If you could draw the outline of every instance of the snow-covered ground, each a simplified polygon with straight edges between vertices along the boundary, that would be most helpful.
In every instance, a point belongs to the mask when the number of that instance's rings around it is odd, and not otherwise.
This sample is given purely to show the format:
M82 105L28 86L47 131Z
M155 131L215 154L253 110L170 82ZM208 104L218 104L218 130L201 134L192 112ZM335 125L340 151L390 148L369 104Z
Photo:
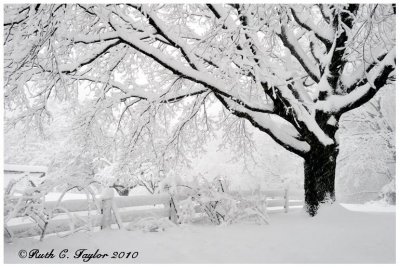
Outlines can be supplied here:
M321 208L318 217L311 218L299 210L271 215L271 225L236 224L227 226L195 225L185 225L177 227L172 227L163 232L152 232L117 230L110 230L91 233L87 232L74 234L64 238L55 237L47 237L42 243L33 238L16 240L11 244L5 244L5 263L12 263L23 262L29 263L36 262L83 262L82 258L74 259L74 252L79 249L87 249L86 253L94 253L97 248L99 253L106 253L110 255L115 251L138 252L137 259L111 259L107 257L103 259L92 259L88 263L109 263L122 262L145 263L395 263L395 214L392 206L391 211L386 207L378 213L378 204L371 212L371 205L344 206L336 204ZM42 253L54 250L55 259L40 259L18 258L18 252L22 249L27 250L38 249ZM61 260L57 256L64 249L68 249L67 258Z

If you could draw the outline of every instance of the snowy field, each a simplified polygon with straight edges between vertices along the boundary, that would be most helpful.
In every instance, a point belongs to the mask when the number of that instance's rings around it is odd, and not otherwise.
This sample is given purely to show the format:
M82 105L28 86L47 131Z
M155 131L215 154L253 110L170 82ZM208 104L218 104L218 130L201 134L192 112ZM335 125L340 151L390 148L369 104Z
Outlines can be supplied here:
M395 206L383 207L376 204L358 205L348 205L342 206L338 204L328 207L323 207L317 217L311 218L299 210L280 214L271 214L271 225L234 224L229 226L193 225L186 225L170 228L161 233L151 232L113 230L91 233L87 232L74 234L65 238L47 237L42 243L33 238L16 240L11 244L5 244L5 263L27 263L40 262L45 263L74 262L83 263L82 257L74 260L74 252L79 249L87 249L86 253L94 253L98 249L99 253L111 255L113 251L138 252L138 256L134 259L111 259L107 257L103 259L91 259L88 263L113 263L120 262L143 263L395 263ZM40 259L18 258L18 252L22 249L29 251L37 248L42 253L48 252L54 249L55 259ZM68 249L69 258L61 259L56 256L64 249Z

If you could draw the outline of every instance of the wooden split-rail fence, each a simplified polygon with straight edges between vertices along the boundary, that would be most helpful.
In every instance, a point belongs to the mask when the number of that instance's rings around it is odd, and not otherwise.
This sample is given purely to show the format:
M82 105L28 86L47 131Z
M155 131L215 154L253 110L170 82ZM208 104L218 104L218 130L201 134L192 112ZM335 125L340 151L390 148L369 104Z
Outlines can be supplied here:
M53 201L45 201L44 208L48 211L58 211L44 226L40 226L35 222L27 222L27 219L18 218L14 218L14 223L5 223L5 237L16 238L39 236L56 233L71 232L84 228L94 228L99 227L102 229L109 228L113 224L121 225L126 222L132 222L144 217L156 217L158 218L167 217L174 223L178 223L178 217L176 211L175 204L186 197L176 196L172 198L170 194L161 194L137 196L120 196L114 197L113 190L109 189L110 191L95 200L95 205L91 202L85 199L73 200L66 200L61 202ZM304 195L303 192L283 190L276 190L253 192L240 192L241 196L246 196L258 194L266 198L268 213L288 212L291 207L302 207ZM197 207L196 212L201 213L200 207ZM74 217L73 222L70 217Z

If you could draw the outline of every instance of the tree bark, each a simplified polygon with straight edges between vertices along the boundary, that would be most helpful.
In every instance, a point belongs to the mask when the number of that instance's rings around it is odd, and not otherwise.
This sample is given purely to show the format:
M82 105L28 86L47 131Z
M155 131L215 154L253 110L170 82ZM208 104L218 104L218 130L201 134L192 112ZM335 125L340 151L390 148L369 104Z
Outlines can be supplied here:
M339 150L336 144L328 146L316 145L312 146L310 151L304 158L304 174L305 178L304 182L305 196L305 209L311 216L315 216L321 203L330 202L335 202L335 176L336 162Z

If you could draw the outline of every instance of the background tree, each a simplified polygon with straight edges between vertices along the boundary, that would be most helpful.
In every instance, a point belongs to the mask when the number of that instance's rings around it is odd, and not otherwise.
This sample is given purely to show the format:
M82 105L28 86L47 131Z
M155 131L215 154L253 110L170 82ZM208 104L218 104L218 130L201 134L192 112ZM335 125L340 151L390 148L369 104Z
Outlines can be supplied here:
M394 87L378 93L375 98L355 111L348 113L342 117L341 122L342 128L338 131L341 149L341 152L338 158L338 166L336 187L338 191L338 198L346 202L365 202L377 198L380 190L384 185L393 184L392 190L395 194L394 188L396 175L395 170L396 155L395 142L396 129L395 120L395 88Z
M395 8L391 5L223 5L201 4L179 5L145 5L123 4L97 5L37 5L5 5L4 36L5 96L6 110L14 122L20 120L36 123L49 116L48 103L52 101L77 100L86 91L91 102L82 114L81 126L90 129L92 125L100 125L101 130L112 133L119 148L125 148L125 159L129 162L138 150L152 150L161 163L167 154L183 155L188 151L198 151L199 146L220 121L210 111L217 100L227 109L226 116L231 114L249 121L254 126L269 135L280 145L304 159L306 209L313 216L325 198L335 199L335 171L338 147L335 136L341 116L369 101L377 92L395 80ZM165 141L159 137L171 137Z

